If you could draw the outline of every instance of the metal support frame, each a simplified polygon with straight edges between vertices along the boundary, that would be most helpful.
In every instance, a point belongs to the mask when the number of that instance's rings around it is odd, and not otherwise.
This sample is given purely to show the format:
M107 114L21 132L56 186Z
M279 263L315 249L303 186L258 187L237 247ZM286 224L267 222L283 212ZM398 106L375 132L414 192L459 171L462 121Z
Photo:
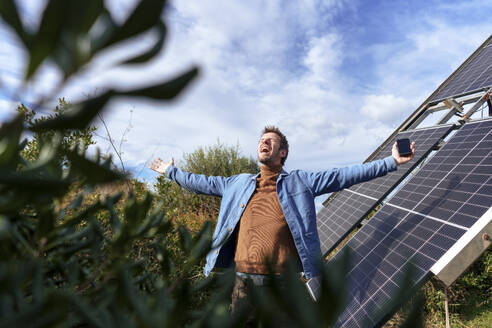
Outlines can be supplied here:
M488 116L492 116L492 102L490 98L490 95L487 100L488 110Z
M446 287L445 286L444 291L445 315L446 324L446 328L450 328L449 307L448 303L448 292L447 294L448 288Z
M420 123L426 119L431 112L429 112L426 110L418 117L413 121L411 125L407 127L407 130L409 130L417 128Z
M463 106L463 103L459 103L454 100L455 99L449 98L443 101L443 102L449 110L448 111L438 122L437 125L446 123L449 119L455 115L459 114L457 113L463 114L464 110L462 106Z
M462 104L462 106L472 103L474 103L480 99L485 93L485 91L480 91L469 95L460 97L456 97L455 100L461 104ZM440 102L428 107L426 111L434 113L435 112L448 109L448 108L442 101Z
M490 97L492 93L492 88L490 88L473 106L470 110L466 112L460 120L460 122L464 123L467 121L469 121L471 116L487 101Z
M473 103L480 100L486 92L483 91L469 95L468 95L454 99L450 98L439 102L431 106L429 106L407 127L404 129L414 129L418 127L429 115L435 113L439 111L448 110L444 116L440 119L438 124L443 124L447 122L452 116L460 111L451 110L451 107L449 105L449 100L451 99L455 104L460 105L458 108L461 108L463 113L463 106ZM489 115L492 116L492 113ZM448 102L448 104L445 103Z

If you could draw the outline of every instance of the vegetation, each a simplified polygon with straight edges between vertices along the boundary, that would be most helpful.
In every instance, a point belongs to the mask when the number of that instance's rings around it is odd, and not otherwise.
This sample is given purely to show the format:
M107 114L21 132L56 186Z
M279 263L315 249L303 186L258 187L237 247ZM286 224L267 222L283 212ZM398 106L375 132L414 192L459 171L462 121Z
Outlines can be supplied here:
M447 291L450 315L450 319L452 327L490 327L492 323L492 250L489 248ZM444 327L445 320L444 299L444 287L436 279L432 279L429 283L424 286L423 293L426 299L425 309L428 314L427 323L428 327Z
M96 126L88 126L82 129L72 130L62 130L57 133L61 137L59 151L56 157L61 160L60 164L65 168L68 164L68 160L64 154L68 150L74 147L78 147L85 152L90 145L94 145L93 135L96 130ZM30 128L40 123L59 118L70 108L70 104L62 97L57 105L54 109L52 114L42 116L38 116L34 110L27 108L24 104L20 104L17 108L17 112L22 115L26 126ZM55 136L56 130L35 131L30 139L26 139L26 144L21 153L22 157L31 162L38 161L42 145L50 141Z
M182 225L175 225L166 214L169 210L139 183L133 180L128 190L117 186L128 179L111 164L111 158L98 154L90 158L85 151L92 140L91 122L103 111L110 100L118 96L147 98L164 101L174 99L199 72L196 67L175 78L143 88L121 90L108 87L99 94L79 103L69 104L63 101L51 115L38 118L32 109L21 106L17 117L1 126L0 135L0 327L93 327L115 327L238 326L244 319L248 309L242 308L233 317L227 313L234 275L227 271L207 278L196 274L196 268L210 248L212 223L208 221L194 234ZM33 31L25 29L14 0L0 1L0 17L14 31L27 53L27 62L24 79L27 86L44 61L49 60L57 66L62 74L61 83L54 87L54 94L63 89L64 83L86 66L98 53L110 51L113 46L150 30L160 36L148 51L124 61L120 65L141 65L152 59L161 50L167 27L161 19L165 1L141 0L122 24L115 23L102 0L83 3L77 0L50 0L45 7L39 27ZM296 273L292 270L285 275L283 282L275 281L272 293L256 295L260 315L268 327L274 309L288 312L300 326L313 327L330 324L341 304L334 301L342 282L328 283L329 271L324 272L322 300L318 303L312 303ZM218 169L235 170L250 165L253 161L237 158L230 163L240 163L240 167L218 165ZM52 100L49 95L34 102L36 107L45 108ZM238 152L219 146L216 151L225 151L236 157ZM198 302L206 290L214 290L207 297L207 302ZM280 283L286 284L287 289L278 289ZM23 95L23 87L16 94Z
M184 190L176 184L160 176L154 186L157 194L167 209L168 215L175 220L179 220L187 217L188 225L192 230L196 231L200 225L207 221L215 222L220 208L220 198L211 196L200 195ZM185 171L212 176L229 176L241 173L251 173L255 174L259 172L259 168L256 160L251 157L242 156L239 145L233 146L228 146L218 141L215 145L207 147L200 147L193 152L183 156L184 160L179 166Z
M133 192L113 194L110 189L119 189L117 183L125 178L106 161L91 159L80 149L62 149L61 139L55 130L53 138L39 144L40 149L31 149L40 155L32 161L21 156L27 145L36 148L36 144L20 140L26 121L22 115L2 125L0 132L2 148L0 153L1 221L0 295L1 313L0 326L29 326L42 327L65 326L129 327L194 326L236 326L244 321L247 309L243 308L234 316L229 315L228 310L234 275L227 271L208 278L196 274L196 269L210 248L212 223L207 221L195 234L182 225L177 226L165 216L166 208L153 197L142 184L133 181ZM315 327L327 325L334 320L341 305L338 295L342 295L343 271L339 268L327 268L323 276L323 295L320 302L312 303L293 266L282 281L275 277L271 293L255 295L256 300L260 305L259 314L267 327L272 324L271 317L279 310L289 314L299 326ZM62 162L60 156L68 158L66 168ZM285 283L288 289L278 288Z

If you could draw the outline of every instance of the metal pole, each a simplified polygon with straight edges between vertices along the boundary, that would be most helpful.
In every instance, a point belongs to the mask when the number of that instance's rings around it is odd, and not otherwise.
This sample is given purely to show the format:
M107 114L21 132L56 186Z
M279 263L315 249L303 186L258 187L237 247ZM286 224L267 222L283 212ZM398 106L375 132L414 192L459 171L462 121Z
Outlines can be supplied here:
M490 95L487 100L488 110L489 117L490 116L492 116L492 103L490 97Z
M446 328L450 328L449 312L448 303L447 286L444 290L444 294L445 310L446 324Z

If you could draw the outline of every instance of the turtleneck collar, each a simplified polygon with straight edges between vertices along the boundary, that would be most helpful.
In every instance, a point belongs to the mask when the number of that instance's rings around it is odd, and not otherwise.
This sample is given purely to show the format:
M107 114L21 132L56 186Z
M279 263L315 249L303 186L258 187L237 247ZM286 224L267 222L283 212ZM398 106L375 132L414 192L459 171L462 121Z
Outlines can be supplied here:
M282 168L282 165L274 166L261 165L260 168L260 170L261 176L266 177L266 176L277 175L281 172Z

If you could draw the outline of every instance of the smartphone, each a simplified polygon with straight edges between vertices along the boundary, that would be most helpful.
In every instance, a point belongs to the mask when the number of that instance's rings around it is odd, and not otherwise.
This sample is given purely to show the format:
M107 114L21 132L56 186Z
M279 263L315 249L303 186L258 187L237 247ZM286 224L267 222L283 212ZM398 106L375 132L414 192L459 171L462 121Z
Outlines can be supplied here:
M407 138L403 138L401 139L397 139L397 145L400 156L405 157L411 156L412 152L410 146L410 140Z

